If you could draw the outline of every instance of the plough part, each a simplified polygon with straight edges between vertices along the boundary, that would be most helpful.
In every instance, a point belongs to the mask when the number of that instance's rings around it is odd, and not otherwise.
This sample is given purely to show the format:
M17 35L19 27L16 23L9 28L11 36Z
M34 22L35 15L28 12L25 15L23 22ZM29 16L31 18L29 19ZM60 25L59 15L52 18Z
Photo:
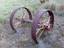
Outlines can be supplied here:
M10 15L10 25L12 29L14 32L17 32L16 28L14 27L14 25L13 25L13 19L17 11L20 11L21 9L25 9L27 12L28 13L29 17L28 17L30 19L26 20L22 18L23 19L21 22L32 23L32 26L31 26L31 34L33 41L37 44L38 44L38 41L37 38L40 38L40 36L43 34L43 32L45 32L45 31L49 31L53 29L53 25L54 25L54 15L53 12L51 10L47 10L47 9L42 9L36 12L36 14L34 15L34 19L32 19L32 15L29 9L25 7L21 7L14 10L14 11L11 13L11 15ZM45 25L43 26L44 27L39 29L39 31L37 32L37 28L39 28L39 26L40 24L39 24L40 17L42 17L43 14L45 13L48 13L49 16L49 21L48 21L49 25ZM42 30L40 33L40 30ZM19 20L19 19L16 19ZM44 21L42 20L42 21ZM42 31L44 31L42 32ZM27 15L26 15L27 16Z
M38 11L35 15L35 17L32 24L32 28L31 32L32 34L32 38L37 45L38 43L37 38L37 34L39 34L38 32L36 35L37 30L36 30L39 26L38 27L40 17L45 13L48 12L50 19L49 21L50 27L49 29L45 24L45 30L43 30L44 32L46 30L49 31L53 28L54 22L54 15L52 11L50 10L46 10L44 11ZM41 32L40 37L42 34Z
M24 9L28 12L29 16L29 19L32 20L32 15L29 9L25 7L21 7L16 9L11 13L10 18L10 25L13 31L16 32L17 32L15 28L14 29L13 21L14 15L17 13L15 12L22 10L20 9Z

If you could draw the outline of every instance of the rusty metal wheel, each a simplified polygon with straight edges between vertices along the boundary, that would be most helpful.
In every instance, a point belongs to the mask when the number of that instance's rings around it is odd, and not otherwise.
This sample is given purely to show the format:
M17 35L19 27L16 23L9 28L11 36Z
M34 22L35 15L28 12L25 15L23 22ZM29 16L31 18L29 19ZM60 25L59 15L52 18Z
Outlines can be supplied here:
M32 31L31 29L32 34L32 38L37 45L38 43L38 39L40 39L40 37L44 35L44 33L49 31L52 30L54 23L54 15L52 11L50 10L45 10L47 9L43 10L39 10L35 15L35 17L32 24ZM43 36L42 38L44 38Z
M30 10L28 8L24 7L21 7L16 9L11 13L10 18L10 25L13 31L16 32L18 31L18 29L26 26L26 22L28 24L30 19L31 20L32 20L32 16Z

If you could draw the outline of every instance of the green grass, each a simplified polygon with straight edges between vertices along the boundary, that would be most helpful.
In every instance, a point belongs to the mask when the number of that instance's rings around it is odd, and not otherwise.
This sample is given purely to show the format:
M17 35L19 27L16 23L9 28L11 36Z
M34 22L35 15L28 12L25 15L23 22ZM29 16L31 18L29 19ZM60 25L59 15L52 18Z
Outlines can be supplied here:
M29 0L1 0L0 3L0 22L4 21L5 20L7 16L10 16L11 11L15 8L18 7L24 6L28 7L31 11L35 11L35 10L38 6L39 3L38 0L31 0L33 1ZM6 15L7 13L8 15Z

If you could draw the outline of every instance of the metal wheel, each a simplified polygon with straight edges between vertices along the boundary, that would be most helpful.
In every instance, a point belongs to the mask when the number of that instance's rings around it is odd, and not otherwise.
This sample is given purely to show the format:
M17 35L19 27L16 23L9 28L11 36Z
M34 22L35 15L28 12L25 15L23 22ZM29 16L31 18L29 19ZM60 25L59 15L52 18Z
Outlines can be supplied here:
M16 9L11 13L10 20L10 25L12 29L14 32L18 32L18 31L22 29L20 28L24 28L29 27L30 24L29 24L32 19L32 17L31 13L28 8L22 7Z
M45 36L45 32L47 32L51 30L52 30L54 22L54 16L52 11L50 10L45 10L47 9L43 10L39 10L35 15L35 17L32 24L32 32L31 30L32 34L32 38L37 45L38 43L38 39L46 37ZM42 37L41 38L41 36L42 36Z

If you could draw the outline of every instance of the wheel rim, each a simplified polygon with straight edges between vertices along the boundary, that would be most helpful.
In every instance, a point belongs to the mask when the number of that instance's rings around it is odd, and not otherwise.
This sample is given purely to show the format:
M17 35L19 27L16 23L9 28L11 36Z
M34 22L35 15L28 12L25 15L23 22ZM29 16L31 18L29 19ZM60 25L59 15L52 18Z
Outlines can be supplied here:
M47 21L49 25L45 24L47 23L44 24L45 26L44 30L45 29L43 32L47 30L48 31L50 31L53 27L54 21L54 17L53 12L49 10L44 10L46 11L40 11L35 14L35 17L32 24L32 32L31 30L32 34L32 38L36 44L38 43L37 38L37 28L39 28L41 27L37 24L40 24L41 25L39 21L40 20L40 16L41 18L44 13L48 13L49 15L49 21ZM43 21L43 20L42 19L42 21ZM41 33L42 33L42 32L41 31Z
M23 22L21 23L25 22L23 18L24 16L24 18L27 17L27 18L26 19L32 20L32 16L30 11L28 11L30 10L24 7L20 7L22 8L19 8L15 10L11 13L10 20L10 25L13 31L16 32L17 32L17 31L14 25L13 20L14 22L14 17L15 17L17 16L14 16L18 14L20 19L16 18L18 23L22 24L20 23ZM22 16L22 18L19 16L23 13L24 13ZM24 12L21 12L21 10L24 11ZM26 14L27 12L27 16L26 16L25 12ZM24 15L25 13L25 16ZM19 23L19 21L20 21L20 22Z

